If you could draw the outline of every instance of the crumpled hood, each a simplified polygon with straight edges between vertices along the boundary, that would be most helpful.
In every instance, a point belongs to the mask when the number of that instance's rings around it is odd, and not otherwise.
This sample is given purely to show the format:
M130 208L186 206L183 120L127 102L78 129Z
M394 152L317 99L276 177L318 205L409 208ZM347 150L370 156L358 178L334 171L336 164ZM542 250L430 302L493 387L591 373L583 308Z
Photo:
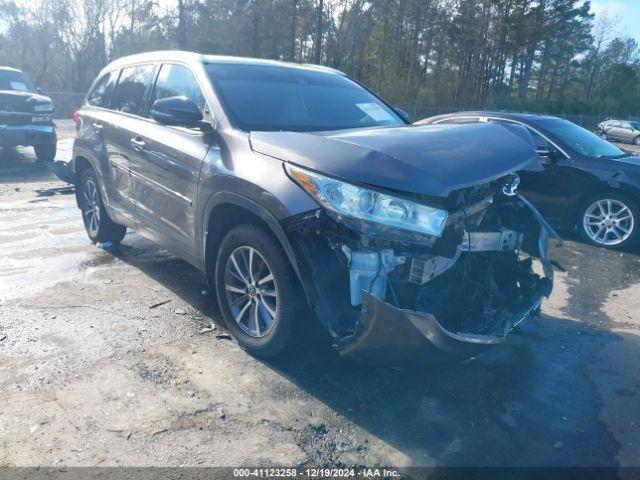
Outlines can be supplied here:
M532 163L539 164L539 158L531 141L519 131L494 123L479 124L414 126L364 129L318 133L278 132L251 132L250 137L251 146L254 151L324 173L347 181L412 193L445 198L453 191L492 181L508 173L520 170Z
M50 98L46 96L31 92L12 90L0 90L0 111L32 113L34 105L38 104L51 102Z

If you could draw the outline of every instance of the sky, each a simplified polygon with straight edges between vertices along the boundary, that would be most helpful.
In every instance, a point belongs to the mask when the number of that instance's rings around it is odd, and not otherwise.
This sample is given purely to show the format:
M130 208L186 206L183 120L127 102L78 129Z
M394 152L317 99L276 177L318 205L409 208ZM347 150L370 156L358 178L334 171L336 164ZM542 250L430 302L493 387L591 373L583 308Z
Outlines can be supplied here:
M591 0L592 10L597 16L607 15L610 17L616 17L621 20L618 27L619 33L623 36L628 36L633 38L640 44L640 0Z

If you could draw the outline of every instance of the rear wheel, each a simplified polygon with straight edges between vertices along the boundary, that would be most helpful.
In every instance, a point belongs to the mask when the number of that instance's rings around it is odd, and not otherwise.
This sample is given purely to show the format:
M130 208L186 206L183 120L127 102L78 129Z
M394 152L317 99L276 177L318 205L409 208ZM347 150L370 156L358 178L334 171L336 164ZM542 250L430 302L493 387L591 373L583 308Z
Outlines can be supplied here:
M586 201L581 211L580 224L580 233L586 241L597 246L609 248L625 248L636 242L638 237L638 223L640 219L637 206L634 202L624 196L614 193L604 193L593 197Z
M301 295L297 280L288 259L275 239L256 226L250 225L241 225L232 229L221 242L216 262L215 275L215 285L220 309L228 328L243 348L251 353L261 357L272 357L280 353L290 344L294 324L299 324L302 311Z
M111 219L105 209L98 180L94 172L91 168L87 168L82 174L79 186L79 200L84 226L89 237L93 243L104 242L119 243L124 237L126 233L126 227L115 223Z
M57 146L55 140L51 143L47 144L41 144L34 146L34 150L37 158L40 162L46 163L50 163L54 161L56 156Z

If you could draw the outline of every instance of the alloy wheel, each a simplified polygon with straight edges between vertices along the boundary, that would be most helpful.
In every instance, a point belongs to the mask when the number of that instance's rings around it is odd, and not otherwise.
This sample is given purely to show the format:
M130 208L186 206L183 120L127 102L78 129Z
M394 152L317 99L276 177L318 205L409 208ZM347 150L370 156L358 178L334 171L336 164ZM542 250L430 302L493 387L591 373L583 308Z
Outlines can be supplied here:
M276 320L278 301L276 281L271 269L263 256L254 248L247 246L241 246L234 250L229 257L225 269L224 282L227 302L233 318L244 333L256 338L264 337L270 332Z
M583 219L583 228L589 238L594 242L603 246L612 246L619 245L626 241L632 235L635 224L634 216L632 211L629 207L619 200L615 199L600 199L591 204L586 210Z
M89 178L85 180L83 190L83 202L82 211L85 221L86 226L89 231L90 235L95 236L98 232L100 224L100 201L97 187L93 179Z

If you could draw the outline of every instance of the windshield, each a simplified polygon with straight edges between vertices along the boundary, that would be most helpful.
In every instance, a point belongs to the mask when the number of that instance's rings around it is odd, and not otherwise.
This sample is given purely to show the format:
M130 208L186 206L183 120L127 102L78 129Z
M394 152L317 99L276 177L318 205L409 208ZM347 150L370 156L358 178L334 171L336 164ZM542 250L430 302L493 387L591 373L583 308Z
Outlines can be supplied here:
M0 70L0 90L11 90L20 91L35 92L35 88L31 82L23 73L10 70Z
M367 127L404 125L403 121L397 114L374 95L348 78L336 74L286 67L231 64L208 64L206 69L226 112L237 127L245 131L320 131Z
M565 143L568 147L585 156L596 158L600 158L604 157L611 158L625 156L625 152L607 141L602 139L591 132L569 121L560 119L544 120L543 126L551 133Z

